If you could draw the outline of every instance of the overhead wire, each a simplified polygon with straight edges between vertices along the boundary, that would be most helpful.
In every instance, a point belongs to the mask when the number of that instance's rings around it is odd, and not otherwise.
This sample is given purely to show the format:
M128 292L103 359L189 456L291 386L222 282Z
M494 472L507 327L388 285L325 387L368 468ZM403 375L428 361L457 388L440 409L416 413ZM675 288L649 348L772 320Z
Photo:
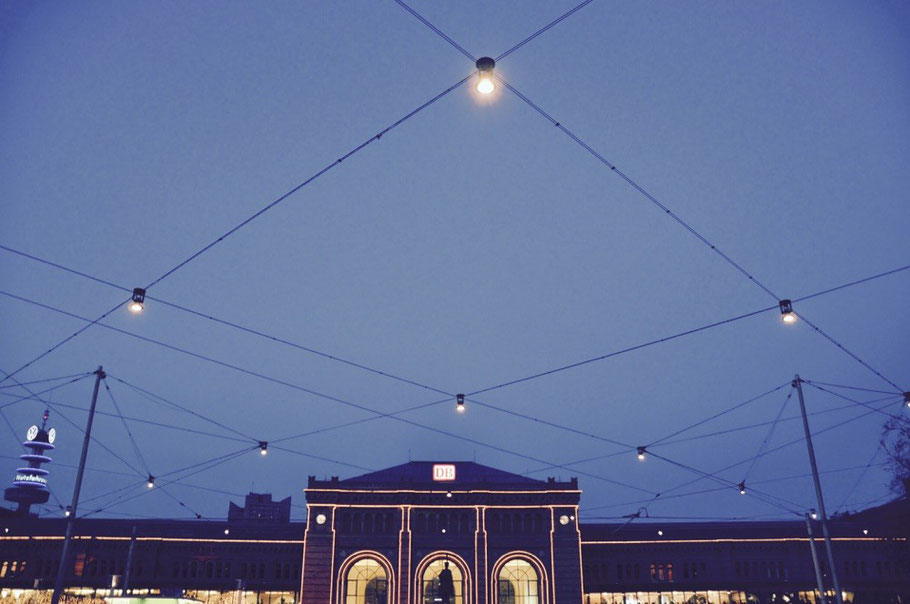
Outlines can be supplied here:
M706 439L715 436L723 435L772 425L774 420L765 421L697 435L679 439L660 442L652 446L663 446ZM625 451L618 451L575 460L556 466L547 466L534 469L524 473L526 475L548 470L555 467L566 468L579 464L607 459L629 453ZM807 413L808 417L827 414L854 408L855 404L820 410ZM780 422L800 420L802 415L796 415L780 418ZM880 402L894 400L894 395L869 401L870 404Z
M205 421L252 442L258 442L258 439L251 436L224 424L224 423L204 415L185 406L175 402L160 395L153 393L146 389L131 383L117 376L108 374L108 377L116 381L133 390L147 399L161 402L173 408L191 415Z
M92 372L85 372L68 375L29 381L19 382L19 384L14 384L0 385L0 390L12 388L21 388L20 384L23 386L31 386L48 382L81 377L86 377L92 374Z
M840 504L835 509L835 513L840 510L845 508L847 503L860 484L867 474L870 468L873 467L873 462L882 450L883 444L880 442L867 463L863 468L863 470L859 475L856 480L843 498Z
M252 370L205 355L191 351L103 323L98 323L101 327L151 343L227 368L322 398L365 411L383 417L387 417L399 422L497 451L539 463L551 463L534 456L525 454L454 433L404 418L375 410L365 405L316 391L310 388ZM0 290L1 294L74 318L85 321L87 319L76 314L6 292ZM579 472L579 474L620 486L646 492L650 491L626 483L595 474Z
M65 383L56 385L40 391L36 393L25 387L21 388L28 393L28 396L19 396L4 392L0 392L0 395L9 396L17 396L16 400L0 405L0 409L4 409L18 403L30 400L40 400L45 403L44 399L40 399L40 396L76 383L92 374L90 373L75 378Z
M234 442L248 442L248 439L235 437L191 428L184 426L180 426L131 416L123 415L123 417L129 421L192 434L233 441ZM33 399L48 404L53 404L55 408L65 408L87 413L89 409L76 405L50 401L40 398ZM111 417L120 417L116 414L96 409L96 415ZM0 397L4 395L9 396L7 393L0 393Z
M496 63L500 61L561 22L574 14L592 2L594 0L585 0L580 3L528 36L499 55L495 59Z
M473 55L435 26L407 4L401 0L396 0L394 1L442 38L461 53L473 62L477 60Z
M759 448L758 452L747 470L743 476L743 484L744 484L756 466L768 444L770 442L783 414L783 413L792 397L794 390L792 386L786 397L777 414Z
M629 185L676 222L736 270L778 302L783 299L746 269L648 191L610 161L507 81L497 74L496 78L509 90L530 107L613 172ZM806 317L801 311L798 315L814 330L873 373L892 386L899 392L903 391L897 384L889 379Z
M893 394L893 391L885 391L876 389L872 389L861 387L843 385L819 381L817 380L811 380L812 383L831 387L847 389L880 394ZM804 380L802 381L809 383L809 380Z
M827 427L811 432L811 436L815 437L863 418L871 415L875 411L867 411L857 416L852 417ZM800 437L787 442L767 450L763 452L762 456L766 456L798 443L804 442L805 437ZM751 456L747 458L713 471L714 475L726 471L752 461L755 456ZM699 478L688 481L663 492L666 493L672 492L689 485L699 482L703 478ZM893 402L888 402L884 406L893 404Z
M790 385L790 382L787 382L732 406L726 409L671 433L648 444L646 447L655 446L686 432L741 408L772 394Z
M395 411L388 415L398 415L448 402L454 394L444 390L318 350L301 344L204 313L163 299L147 296L147 299L154 300L166 305L260 337L395 380L445 395L445 398ZM777 305L675 334L609 353L472 392L468 394L468 400L498 411L552 426L559 429L575 431L573 428L478 401L476 395L610 358L701 331L776 309ZM1 249L108 286L128 291L126 287L112 282L7 246L0 245ZM894 274L910 267L909 265L828 289L823 292L832 292ZM320 431L328 431L379 419L379 416L344 423ZM630 445L585 432L584 435L627 447ZM310 435L317 432L308 432L287 437L280 440L289 440ZM820 292L796 299L797 301L817 297ZM246 434L246 438L254 439Z
M856 405L872 409L876 412L894 419L901 417L899 415L887 413L881 410L870 407L868 403L865 403L832 391L817 384L809 383L804 380L800 380L820 391L852 403Z
M423 103L377 133L373 135L283 194L278 197L186 258L182 260L145 286L146 291L153 287L202 255L294 194L371 144L379 140L385 135L464 84L472 77L473 72ZM50 354L65 344L101 321L124 304L130 298L127 298L88 323L72 334L15 370L7 377L0 379L1 383Z
M132 445L137 458L148 474L152 474L148 464L145 459L127 422L108 384L106 379L102 379L103 384L108 395L116 411L116 415L121 421Z

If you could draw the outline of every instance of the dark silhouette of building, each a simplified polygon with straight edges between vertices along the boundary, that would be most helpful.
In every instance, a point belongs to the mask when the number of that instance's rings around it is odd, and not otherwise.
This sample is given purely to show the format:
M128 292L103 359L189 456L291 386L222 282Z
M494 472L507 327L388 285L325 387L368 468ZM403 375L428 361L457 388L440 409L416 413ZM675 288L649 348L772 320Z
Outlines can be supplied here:
M290 522L291 496L279 501L273 501L270 493L256 493L250 492L245 498L245 505L241 507L231 502L229 506L228 517L229 522L274 522L285 523Z

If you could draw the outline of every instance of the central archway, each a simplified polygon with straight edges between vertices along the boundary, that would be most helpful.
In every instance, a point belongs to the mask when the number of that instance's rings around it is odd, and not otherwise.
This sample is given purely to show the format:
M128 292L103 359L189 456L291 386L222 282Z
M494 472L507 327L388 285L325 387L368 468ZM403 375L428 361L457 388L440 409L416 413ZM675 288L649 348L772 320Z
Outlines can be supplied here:
M415 577L415 604L441 604L439 575L447 566L452 575L454 594L447 604L471 604L472 585L469 567L463 558L452 552L446 551L436 551L423 558L416 568Z

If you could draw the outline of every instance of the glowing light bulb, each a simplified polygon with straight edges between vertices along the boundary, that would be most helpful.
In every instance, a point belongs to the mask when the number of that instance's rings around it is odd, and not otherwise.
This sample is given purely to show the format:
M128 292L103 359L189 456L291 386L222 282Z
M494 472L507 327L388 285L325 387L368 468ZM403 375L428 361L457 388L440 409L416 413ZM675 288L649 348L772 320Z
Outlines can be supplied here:
M739 483L738 488L739 486L739 491L741 495L745 495L746 493L746 488L744 480L743 482Z
M641 446L637 447L637 456L640 461L644 461L646 457L646 450L644 446Z
M787 299L779 300L779 305L781 316L781 320L786 324L792 324L796 322L798 318L793 309L791 300Z
M476 61L476 65L478 72L478 82L476 88L478 92L485 95L492 93L495 89L495 85L493 77L493 70L495 66L495 61L489 57L482 57Z
M147 484L147 488L151 489L152 488L154 487L155 483L155 477L151 475L148 476Z
M456 394L456 411L459 413L465 413L465 394Z
M259 452L261 456L264 456L268 454L268 442L266 441L259 441L259 447L260 451Z
M146 293L146 290L142 288L134 288L131 297L128 308L132 313L137 314L143 310L144 306L144 301Z

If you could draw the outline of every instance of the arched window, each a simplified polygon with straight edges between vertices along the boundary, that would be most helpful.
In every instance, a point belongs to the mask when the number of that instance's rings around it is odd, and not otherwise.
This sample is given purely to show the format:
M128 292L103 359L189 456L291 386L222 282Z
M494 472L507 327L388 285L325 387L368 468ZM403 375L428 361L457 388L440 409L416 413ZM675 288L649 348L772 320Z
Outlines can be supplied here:
M539 578L532 565L524 559L513 559L503 565L499 573L498 582L499 604L539 604Z
M364 558L354 563L348 571L345 584L345 604L388 604L388 578L382 566L378 561L370 558Z
M420 600L422 604L433 604L437 602L441 602L440 575L447 567L451 573L454 592L447 604L464 604L465 587L463 574L456 563L442 559L437 559L426 567L421 578L422 588L422 596Z

